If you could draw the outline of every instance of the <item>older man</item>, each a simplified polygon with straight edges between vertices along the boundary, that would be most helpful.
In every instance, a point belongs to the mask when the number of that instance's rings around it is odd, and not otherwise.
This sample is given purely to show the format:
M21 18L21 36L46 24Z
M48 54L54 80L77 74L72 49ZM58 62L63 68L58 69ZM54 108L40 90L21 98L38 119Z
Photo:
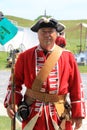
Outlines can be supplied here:
M72 124L75 123L75 129L77 129L81 127L82 123L82 119L85 118L85 108L84 101L83 86L75 59L72 53L69 51L64 50L55 44L56 36L57 38L57 33L61 32L64 28L63 26L54 19L52 18L41 18L36 24L31 27L31 30L37 33L39 41L39 45L27 50L19 55L18 59L15 66L15 88L16 86L15 95L15 104L20 107L19 108L18 110L20 115L23 119L22 124L22 129L25 130L61 130L59 129L68 130L72 130ZM7 110L9 117L14 118L14 113L11 107L11 81L8 86L8 92L5 99L4 104ZM26 87L26 92L24 96L24 98L21 92L23 83ZM66 102L67 93L69 96L69 102L67 105ZM21 100L25 100L22 103L21 102L20 104ZM27 112L24 111L27 109Z

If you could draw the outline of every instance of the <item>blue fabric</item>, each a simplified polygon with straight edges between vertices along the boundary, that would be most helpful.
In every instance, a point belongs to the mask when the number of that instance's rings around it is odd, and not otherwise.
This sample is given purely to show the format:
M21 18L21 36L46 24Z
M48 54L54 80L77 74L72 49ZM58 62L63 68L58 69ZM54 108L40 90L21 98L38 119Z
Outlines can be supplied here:
M4 19L0 20L0 44L3 45L5 44L15 36L18 30L18 28L12 23L11 22L11 21L6 18L2 18Z

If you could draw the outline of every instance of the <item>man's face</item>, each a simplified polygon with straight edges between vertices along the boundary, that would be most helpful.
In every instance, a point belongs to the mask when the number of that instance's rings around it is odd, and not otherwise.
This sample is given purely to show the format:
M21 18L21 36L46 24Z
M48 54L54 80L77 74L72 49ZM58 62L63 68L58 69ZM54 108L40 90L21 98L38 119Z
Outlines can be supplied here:
M38 38L40 42L40 45L44 48L48 46L53 46L55 42L57 36L57 32L55 28L47 27L46 28L42 28L38 30Z

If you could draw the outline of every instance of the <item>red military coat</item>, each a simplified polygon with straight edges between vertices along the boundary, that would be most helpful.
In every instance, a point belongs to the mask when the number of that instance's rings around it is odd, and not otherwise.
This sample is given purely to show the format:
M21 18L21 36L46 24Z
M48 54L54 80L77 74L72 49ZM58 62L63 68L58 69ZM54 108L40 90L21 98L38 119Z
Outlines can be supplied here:
M59 94L59 95L63 95L69 93L70 95L71 104L72 108L72 118L85 117L85 107L84 100L83 87L79 71L74 57L72 53L69 51L64 50L61 55L58 61L55 66L56 66L49 75L47 79L43 85L41 91L44 92L55 94L55 92ZM16 94L16 104L20 104L19 103L22 98L21 89L22 91L22 84L25 84L26 88L31 88L33 82L37 74L37 72L42 66L46 59L50 54L50 53L45 56L42 49L39 47L34 47L20 54L16 64L15 67L15 74ZM58 115L56 112L56 109L54 105L50 103L48 104L46 104L40 101L36 100L30 107L30 114L27 120L23 121L23 130L47 130L54 130L58 129L60 122ZM4 103L4 104L6 108L7 104L11 104L11 85L9 82L8 91ZM54 72L56 72L56 76L55 76L53 76ZM70 130L71 129L67 127L66 130ZM54 82L55 77L56 77L56 80ZM66 125L69 126L69 125L70 124ZM33 124L32 126L30 125ZM55 85L56 83L56 87Z

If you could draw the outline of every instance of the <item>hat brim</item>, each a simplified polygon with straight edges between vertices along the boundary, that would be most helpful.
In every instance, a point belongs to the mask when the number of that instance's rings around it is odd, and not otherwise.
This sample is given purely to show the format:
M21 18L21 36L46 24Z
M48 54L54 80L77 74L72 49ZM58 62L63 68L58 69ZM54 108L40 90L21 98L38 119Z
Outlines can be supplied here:
M49 21L45 21L42 19L40 19L37 23L32 26L31 29L33 32L38 32L39 29L42 28L48 27L55 28L57 32L60 32L64 30L65 28L65 26L63 24L59 23L54 19L50 19Z
M63 23L58 23L57 30L57 32L61 32L66 28L65 25L61 24Z

